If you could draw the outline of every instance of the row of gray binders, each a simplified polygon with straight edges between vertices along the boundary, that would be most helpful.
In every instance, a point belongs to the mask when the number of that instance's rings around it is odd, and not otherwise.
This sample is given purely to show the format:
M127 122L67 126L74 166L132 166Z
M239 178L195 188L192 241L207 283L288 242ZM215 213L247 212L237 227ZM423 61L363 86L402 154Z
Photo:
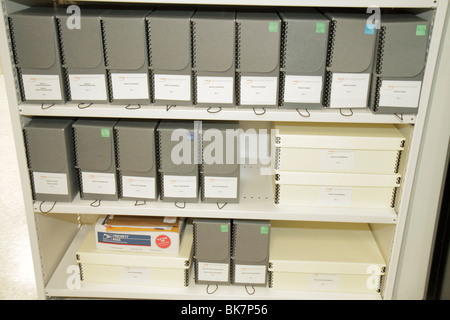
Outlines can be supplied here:
M91 119L49 118L43 117L33 119L25 125L23 130L33 195L33 200L71 202L79 191L81 200L117 200L121 198L131 200L158 200L172 202L197 202L200 198L202 202L222 203L239 202L239 186L240 166L237 161L215 162L205 159L202 151L212 143L212 139L202 139L203 131L213 128L217 134L225 134L226 129L237 129L237 122L223 122L225 123L162 120L104 119ZM235 149L232 157L238 157Z
M127 105L165 105L213 107L320 109L325 108L370 108L373 112L407 114L417 113L425 68L431 23L415 14L404 12L382 12L379 25L370 20L368 14L352 11L320 12L312 8L275 12L222 11L159 9L140 10L122 9L100 10L81 7L81 28L74 29L69 20L71 16L63 9L31 8L8 15L12 47L22 103L107 103Z

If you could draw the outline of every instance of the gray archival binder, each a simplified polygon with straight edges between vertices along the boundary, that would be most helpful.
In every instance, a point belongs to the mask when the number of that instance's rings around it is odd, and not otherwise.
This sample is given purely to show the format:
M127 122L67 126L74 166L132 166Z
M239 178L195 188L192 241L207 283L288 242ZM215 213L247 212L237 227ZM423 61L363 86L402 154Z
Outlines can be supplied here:
M81 29L69 29L67 23L71 15L67 14L65 9L61 9L57 16L57 22L59 27L61 48L62 62L64 68L68 76L72 74L79 75L103 75L104 79L102 83L104 87L101 93L97 91L95 99L83 98L77 97L72 95L73 88L71 88L68 100L79 103L109 103L109 96L104 57L101 24L100 17L106 10L97 9L83 8L80 18ZM66 78L69 89L70 85L69 79ZM101 87L96 86L94 90L100 90ZM85 86L91 86L88 81Z
M197 284L230 284L230 267L231 223L230 219L194 219L193 223L194 229L194 242L193 255L195 266L195 280ZM209 269L203 267L202 263L228 265L224 268L220 268L217 279L212 273L214 272L209 273Z
M173 95L174 99L170 99L166 96L160 99L159 92L156 87L156 82L155 75L172 75L191 76L191 40L190 19L195 11L169 10L157 9L147 16L151 63L150 68L152 73L153 79L152 83L153 99L156 104L171 105L177 105L192 106L191 78L189 82L189 90L188 95L184 96L180 99L177 98L178 94ZM178 85L177 83L168 84L174 87Z
M325 12L325 16L331 20L330 25L330 40L327 61L327 85L325 101L326 106L329 106L329 100L331 93L331 81L333 73L366 73L371 74L374 60L377 30L372 31L368 30L366 25L368 17L366 14L335 12Z
M198 164L199 160L196 161L195 153L201 146L194 147L195 143L199 142L195 136L199 134L194 126L194 121L170 120L161 120L157 128L158 162L158 170L160 177L160 200L170 202L198 202ZM193 191L192 186L188 187L188 192L189 196L170 196L165 191L164 176L184 176L194 178L196 182ZM179 159L172 159L172 150L180 146L181 141L185 141L190 149L190 159L186 155L186 161L182 162L185 158ZM172 134L176 129L181 129L180 132L186 135L186 139L175 136L172 142ZM185 154L179 149L175 149L174 154L176 156ZM195 197L190 196L195 193Z
M25 125L23 130L29 168L33 191L33 199L40 201L54 201L71 202L78 191L78 178L74 166L73 138L72 137L72 124L75 120L63 118L33 118L30 122ZM61 194L61 192L49 193L41 193L35 187L34 183L33 172L65 174L67 181L67 194Z
M278 105L278 85L276 85L275 99L275 103L271 104L253 104L243 105L243 95L245 94L241 89L241 85L242 77L249 76L276 77L278 82L279 72L280 44L281 26L281 21L278 15L274 12L237 12L236 27L237 46L236 55L236 70L237 74L236 85L236 104L241 107L271 107L276 108Z
M201 199L203 202L220 203L239 203L240 164L238 162L238 138L233 137L233 141L228 139L232 136L227 136L226 131L228 128L234 132L240 127L238 121L228 121L224 122L214 121L202 121L202 156L202 164L200 168ZM218 182L212 183L208 183L208 179L218 180L213 178L235 179L235 183L226 182L222 183ZM223 143L216 141L214 136L219 134L222 138ZM233 154L228 155L232 160L227 162L227 150L232 150ZM233 197L229 196L234 187L237 195ZM216 155L222 153L222 157L216 162ZM205 136L205 131L209 131L213 137ZM209 160L205 159L205 150L207 151ZM226 148L229 143L233 148ZM216 190L207 190L208 187Z
M279 13L282 20L282 32L280 74L280 91L279 104L280 108L292 108L321 109L323 106L323 91L320 95L320 102L299 102L289 102L284 100L285 90L285 82L286 76L318 76L322 77L322 90L325 83L326 64L329 30L329 20L316 10L311 8L306 8L296 11L283 11Z
M223 107L235 107L235 88L234 84L235 76L235 19L236 13L229 11L197 11L191 19L193 44L193 55L192 59L193 73L193 97L195 106L206 107L214 106ZM202 101L198 96L198 89L197 77L231 77L233 82L230 102L220 102Z
M56 11L51 8L37 7L33 7L11 14L9 17L12 47L14 55L14 61L18 75L20 87L22 103L65 103L64 84L64 78L63 78L55 15ZM30 75L40 76L42 82L38 84L32 89L27 85L28 81L36 81L27 79Z
M148 50L147 45L146 22L145 18L151 11L144 10L122 9L111 9L101 16L103 26L104 46L106 61L106 65L109 75L109 79L112 83L112 74L147 74L147 94L145 99L143 95L138 98L129 98L119 99L115 97L114 87L112 87L111 103L120 104L150 104L150 85L148 79Z
M269 259L270 221L258 220L233 220L231 258L232 282L235 284L261 286L266 286L267 282L267 270ZM258 266L264 267L252 270L244 270L248 266Z
M377 48L376 64L374 66L374 79L372 86L371 107L374 112L381 113L396 113L413 114L417 113L418 103L413 105L398 107L400 106L384 105L380 105L380 88L383 80L392 81L422 81L425 67L427 50L429 40L430 22L414 15L406 14L384 14L381 20L381 28Z
M119 195L121 198L135 200L157 200L157 185L156 154L155 131L159 121L151 120L139 120L141 119L129 120L121 119L114 127L116 146L117 167L118 173ZM123 194L122 176L139 177L145 177L154 178L154 186L155 193L150 197L147 195L143 197L130 197Z
M78 170L80 181L80 193L81 199L92 200L116 200L118 199L115 151L113 132L114 127L117 121L116 120L94 119L79 119L73 125L73 132L75 145L76 167ZM114 174L114 182L108 181L114 184L113 188L108 182L109 190L107 193L101 192L90 192L86 191L86 187L82 177L83 172L101 173ZM107 183L103 182L106 186Z

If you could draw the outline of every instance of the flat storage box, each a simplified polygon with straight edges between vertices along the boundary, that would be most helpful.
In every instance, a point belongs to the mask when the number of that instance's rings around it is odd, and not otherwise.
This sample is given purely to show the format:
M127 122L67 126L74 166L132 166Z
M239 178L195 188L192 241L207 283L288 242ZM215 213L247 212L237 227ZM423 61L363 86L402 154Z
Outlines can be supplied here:
M400 185L400 175L351 174L341 173L320 173L298 172L281 172L279 170L275 176L275 203L283 205L314 206L349 207L374 208L390 208L394 206L397 189Z
M154 252L166 254L174 254L178 253L185 226L185 218L159 217L133 216L124 216L110 215L108 216L99 218L95 226L96 238L96 245L97 249L142 252Z
M287 171L316 172L328 172L386 174L394 174L398 172L402 152L404 148L405 138L395 126L390 124L383 125L361 124L321 124L275 123L274 129L278 130L276 142L276 149L274 162L276 170Z
M173 287L187 287L189 283L189 274L191 265L193 236L192 235L192 224L186 226L178 254L168 255L159 253L129 252L113 251L97 249L95 241L95 230L93 227L77 252L76 258L80 268L80 272L81 280L86 282L109 283L158 286Z
M346 223L310 222L278 221L272 221L270 245L269 280L269 287L275 289L351 293L380 293L381 280L386 268L384 259L367 224Z

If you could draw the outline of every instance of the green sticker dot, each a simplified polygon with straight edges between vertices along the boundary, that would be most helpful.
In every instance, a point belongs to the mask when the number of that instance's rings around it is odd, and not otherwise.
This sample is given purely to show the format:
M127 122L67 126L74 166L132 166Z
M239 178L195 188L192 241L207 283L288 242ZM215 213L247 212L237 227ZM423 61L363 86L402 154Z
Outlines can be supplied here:
M416 32L416 36L425 36L426 34L426 25L417 25Z
M317 22L316 25L316 33L322 33L320 34L326 33L326 24L323 22Z
M223 232L228 232L228 225L224 224L226 225L220 225L220 231Z
M269 32L277 32L278 30L278 23L274 22L270 22L269 25Z
M110 137L110 129L106 128L101 128L101 137Z
M261 226L260 233L263 234L268 234L269 230L269 227L267 226Z

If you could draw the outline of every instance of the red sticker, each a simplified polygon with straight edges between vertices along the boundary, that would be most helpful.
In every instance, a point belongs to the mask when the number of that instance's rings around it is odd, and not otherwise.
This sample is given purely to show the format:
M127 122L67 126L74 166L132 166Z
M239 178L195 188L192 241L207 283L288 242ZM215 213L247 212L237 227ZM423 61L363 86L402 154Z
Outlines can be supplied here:
M171 245L171 241L169 237L165 235L159 235L156 239L156 243L158 247L163 248L167 248Z

